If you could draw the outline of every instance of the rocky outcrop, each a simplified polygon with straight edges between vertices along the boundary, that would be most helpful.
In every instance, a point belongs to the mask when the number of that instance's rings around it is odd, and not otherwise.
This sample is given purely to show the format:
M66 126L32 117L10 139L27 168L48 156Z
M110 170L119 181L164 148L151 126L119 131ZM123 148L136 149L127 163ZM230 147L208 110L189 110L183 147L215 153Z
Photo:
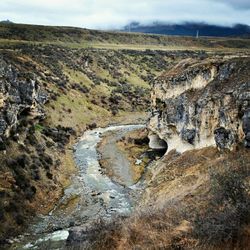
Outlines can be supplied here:
M169 71L164 74L154 82L152 93L152 116L149 123L149 129L168 144L168 151L175 149L180 152L183 152L190 149L195 149L210 146L216 146L220 149L232 149L239 143L243 141L246 147L250 147L250 81L249 76L250 62L249 58L233 59L201 60L187 59L182 61Z
M46 93L42 91L35 77L31 74L20 72L17 67L12 64L10 64L2 58L0 56L0 150L5 148L3 143L4 139L9 137L11 131L16 129L20 121L23 117L27 117L43 119L45 115L42 105L46 102L48 98Z
M250 148L250 109L249 109L245 111L244 114L242 121L243 121L243 130L245 134L245 146L249 148Z

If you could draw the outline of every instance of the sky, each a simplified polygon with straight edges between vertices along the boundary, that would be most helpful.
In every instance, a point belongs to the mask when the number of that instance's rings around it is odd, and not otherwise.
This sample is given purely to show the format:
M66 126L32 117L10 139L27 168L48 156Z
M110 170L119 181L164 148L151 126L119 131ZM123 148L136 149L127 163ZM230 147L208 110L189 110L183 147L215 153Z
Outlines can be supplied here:
M70 26L99 29L113 29L120 28L132 21L137 21L144 24L148 24L156 21L170 23L193 22L204 22L212 24L227 25L231 25L240 23L250 25L250 0L0 0L0 20L10 20L17 23L52 25Z

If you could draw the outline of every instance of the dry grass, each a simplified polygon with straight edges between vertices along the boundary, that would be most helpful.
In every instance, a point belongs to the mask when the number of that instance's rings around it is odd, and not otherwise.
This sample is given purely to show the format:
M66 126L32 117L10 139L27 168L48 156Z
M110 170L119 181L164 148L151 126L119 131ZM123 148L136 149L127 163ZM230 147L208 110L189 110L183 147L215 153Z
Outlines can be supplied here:
M250 240L249 213L249 178L250 156L248 151L242 148L235 152L221 154L212 148L205 149L188 152L180 155L173 152L163 158L162 164L164 165L157 174L146 191L146 193L150 193L143 207L139 207L129 218L125 218L116 219L109 224L99 224L95 226L90 236L89 245L89 249L209 249L213 250L222 249L248 249ZM185 180L191 173L206 176L198 187L195 180L184 181L182 186L176 179ZM229 206L232 209L242 207L236 214L223 209ZM165 195L157 193L159 186L165 190ZM179 193L173 189L173 183L179 187ZM163 181L161 180L165 173L168 178ZM84 247L74 248L72 249L86 249L86 244ZM230 229L230 225L234 225L238 226ZM172 191L167 188L171 184ZM230 197L238 197L232 201ZM189 189L190 186L194 186L197 188ZM170 196L169 192L174 192ZM235 192L238 196L234 196Z
M148 133L146 129L141 129L139 130L133 131L129 133L123 138L119 141L117 143L117 147L126 155L128 160L129 160L133 176L133 179L135 183L140 179L145 170L146 165L149 163L150 159L146 157L142 157L143 153L144 153L149 149L148 147L147 140L146 143L139 143L141 144L136 143L136 140L140 140L147 139L147 133ZM140 164L136 164L136 162L139 158L142 162Z

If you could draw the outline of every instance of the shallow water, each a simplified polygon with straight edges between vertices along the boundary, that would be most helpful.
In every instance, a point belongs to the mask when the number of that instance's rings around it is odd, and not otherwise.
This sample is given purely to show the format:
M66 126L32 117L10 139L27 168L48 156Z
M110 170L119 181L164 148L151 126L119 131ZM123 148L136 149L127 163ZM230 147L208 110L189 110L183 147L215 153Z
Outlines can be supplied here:
M112 131L121 134L125 134L130 131L145 127L144 125L122 125L120 126L114 126L86 131L74 148L74 157L79 170L77 174L72 179L72 184L65 190L64 195L49 215L37 217L34 222L27 231L25 236L21 236L17 239L17 243L14 243L11 249L62 249L66 248L65 242L68 236L70 227L76 226L92 222L98 219L108 219L116 215L128 215L132 209L137 196L139 187L137 185L129 186L120 185L118 182L113 181L103 173L99 163L99 156L96 148L105 133ZM121 176L122 178L126 180L126 176Z

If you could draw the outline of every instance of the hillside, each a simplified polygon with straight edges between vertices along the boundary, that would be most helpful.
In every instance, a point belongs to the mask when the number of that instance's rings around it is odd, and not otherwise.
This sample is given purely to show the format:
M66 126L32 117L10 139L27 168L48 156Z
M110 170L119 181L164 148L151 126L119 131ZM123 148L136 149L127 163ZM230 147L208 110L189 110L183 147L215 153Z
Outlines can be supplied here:
M124 48L131 49L156 49L167 50L180 49L184 50L187 49L194 50L204 49L211 50L215 49L220 50L229 48L234 49L236 48L241 49L250 49L250 43L249 39L233 38L203 38L197 39L194 37L180 37L172 36L152 35L118 32L108 32L69 27L63 27L43 26L33 25L0 23L0 34L1 44L11 44L32 42L33 43L42 43L58 45L62 45L75 48L79 48L94 47L99 48L120 49Z
M11 47L11 50L0 50L1 70L1 87L0 91L1 109L0 124L1 146L1 205L1 219L5 226L1 228L1 234L5 233L9 234L19 230L17 225L24 226L27 216L31 211L42 212L50 210L53 203L48 202L60 197L63 186L67 185L69 173L75 170L72 156L72 150L68 150L68 145L88 127L102 126L121 121L125 123L130 123L129 116L145 117L145 112L149 107L149 81L160 72L158 64L168 65L164 54L158 53L157 58L161 60L154 65L155 58L150 54L144 52L122 51L100 51L93 49L72 49L56 46L31 46L23 45ZM13 224L17 226L14 231L12 228ZM37 206L42 202L43 208ZM54 192L48 192L53 188Z
M179 52L122 50L86 48L70 48L67 42L58 45L45 43L0 43L0 69L1 77L0 100L0 149L1 172L0 183L0 210L2 224L1 231L1 241L5 240L5 235L15 235L28 223L31 216L37 213L46 213L51 210L57 200L61 197L63 189L69 185L69 176L76 171L72 153L72 146L85 129L117 123L128 124L136 121L145 120L146 114L150 106L150 82L162 72L162 68L169 67L173 61L192 56L202 57L207 55L202 52ZM10 34L15 38L16 30ZM65 28L57 29L64 33ZM47 32L48 37L55 34Z
M72 229L70 236L72 245L74 240L89 239L91 247L98 249L248 249L249 243L249 224L250 220L249 207L249 169L250 165L249 142L250 121L249 112L250 97L249 72L250 63L249 58L219 59L215 60L211 57L204 60L190 59L181 61L154 81L152 89L152 111L150 121L148 125L151 148L162 150L164 144L166 153L161 158L150 164L145 176L146 187L140 204L130 217L117 219L104 225L93 225L92 232L96 230L98 234L88 233L85 228Z
M214 245L220 249L225 241L229 247L241 248L248 241L249 195L248 191L249 173L245 167L249 167L249 94L250 40L227 38L201 38L161 36L87 30L78 28L38 26L15 24L0 24L0 237L0 246L21 249L18 244L24 240L23 246L30 242L26 234L15 237L22 233L42 219L42 227L48 223L49 227L42 230L46 237L51 233L70 233L65 249L93 247L97 249L140 249L144 248L187 249ZM110 169L119 156L123 154L127 165L131 164L135 174L132 179L140 182L134 186L118 185ZM114 190L121 192L116 196L108 193L107 197L91 186L86 190L80 177L82 197L73 191L71 178L79 173L84 173L86 178L93 177L97 186L117 185ZM112 202L126 205L129 194L137 201L131 207L131 214L117 218L106 212L115 211ZM132 132L125 130L106 134L97 127L112 129L109 125L142 125L143 130ZM84 162L90 161L90 171L80 171L77 156ZM73 209L81 213L83 220L71 218ZM41 236L33 229L31 237L38 244ZM64 218L70 218L66 224L57 219L58 212ZM58 249L58 246L45 245L38 249ZM91 211L101 210L101 219ZM234 188L237 196L227 194ZM73 194L67 198L67 186ZM112 152L100 152L110 147ZM107 209L106 201L110 202ZM226 184L222 181L225 176Z

